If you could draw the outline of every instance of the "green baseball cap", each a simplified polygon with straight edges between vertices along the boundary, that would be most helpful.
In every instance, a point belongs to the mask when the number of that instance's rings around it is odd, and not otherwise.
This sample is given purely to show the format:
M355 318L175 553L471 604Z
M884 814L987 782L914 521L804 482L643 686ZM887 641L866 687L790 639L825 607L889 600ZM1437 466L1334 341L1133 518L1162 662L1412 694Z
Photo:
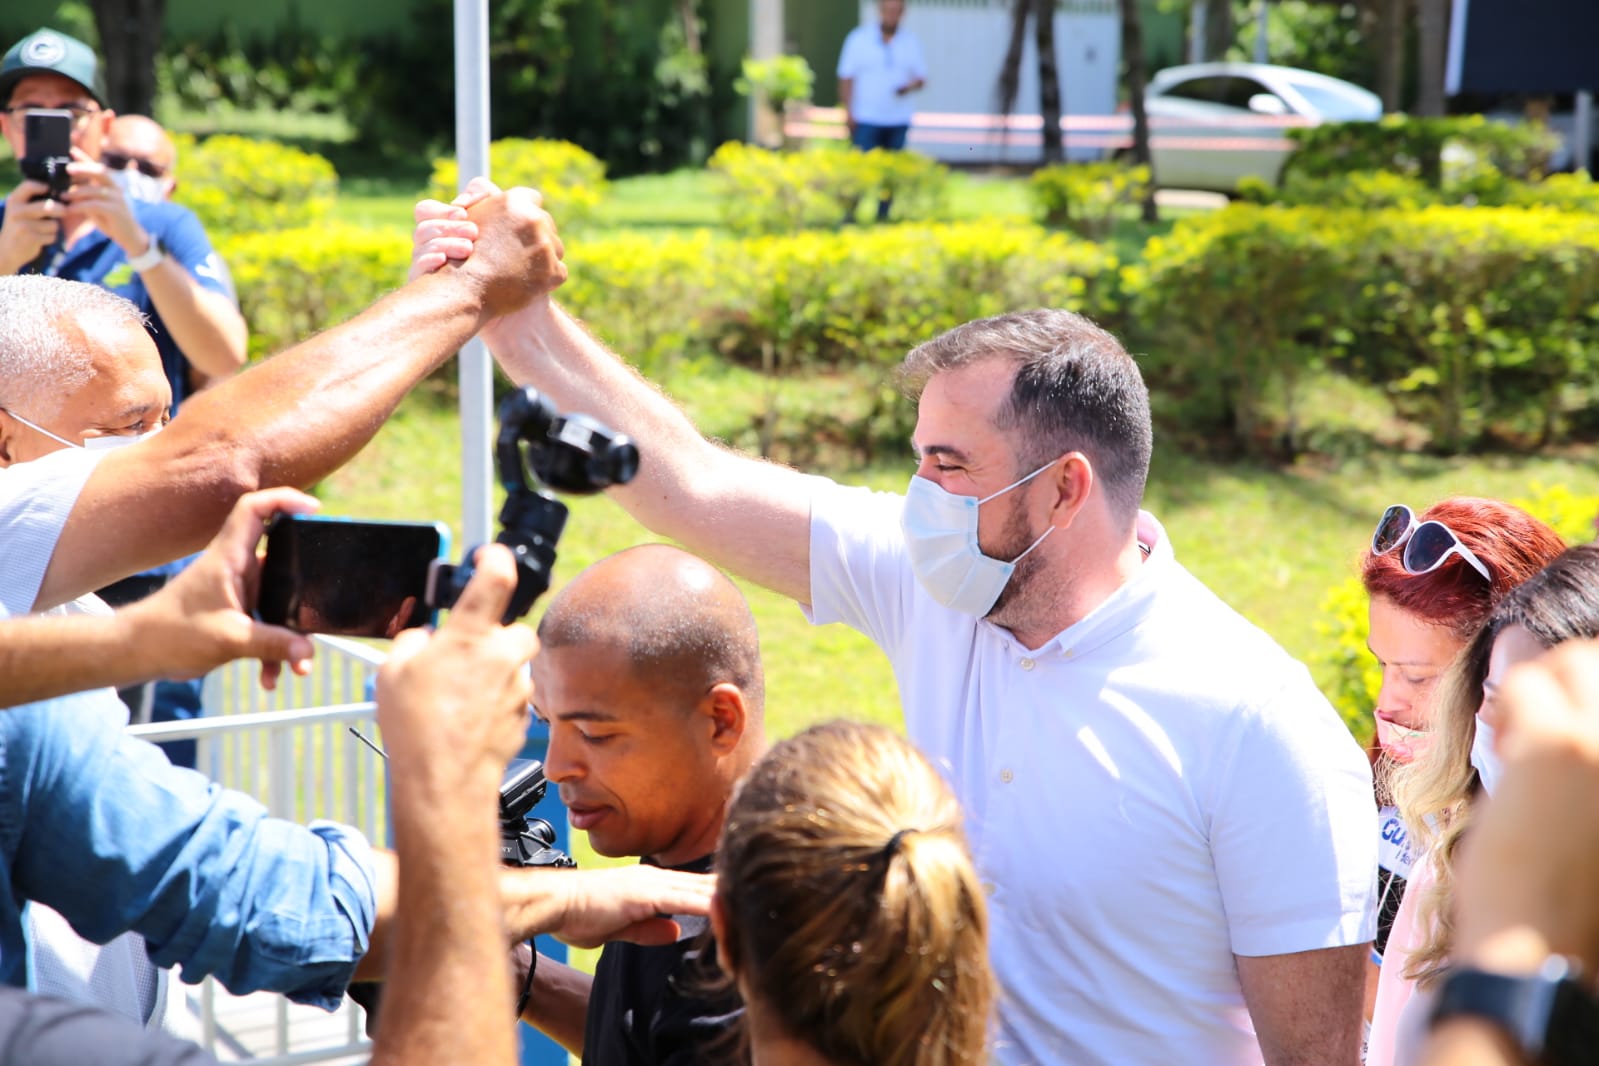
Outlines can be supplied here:
M79 84L99 103L104 107L104 93L100 83L97 59L92 49L82 41L49 29L40 29L25 37L6 52L0 63L0 105L8 105L15 84L30 75L51 73L63 76Z

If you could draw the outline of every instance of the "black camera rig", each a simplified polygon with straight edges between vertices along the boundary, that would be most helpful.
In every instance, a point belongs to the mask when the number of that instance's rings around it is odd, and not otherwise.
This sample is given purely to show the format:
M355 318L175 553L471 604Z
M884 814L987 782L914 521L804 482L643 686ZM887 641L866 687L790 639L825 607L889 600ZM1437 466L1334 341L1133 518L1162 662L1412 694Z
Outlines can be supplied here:
M544 487L568 494L589 495L631 480L638 470L639 454L629 438L582 414L561 414L535 390L527 387L510 393L499 405L496 468L507 498L499 514L501 530L495 541L511 548L516 559L519 582L503 620L508 623L525 614L548 587L559 541L569 509ZM472 576L473 549L468 549L461 564L436 563L429 575L426 602L435 609L452 607Z
M508 769L500 790L501 860L504 865L512 867L535 867L540 866L575 867L575 862L565 853L554 847L557 832L549 822L529 813L543 797L547 786L542 763L537 760L515 760Z

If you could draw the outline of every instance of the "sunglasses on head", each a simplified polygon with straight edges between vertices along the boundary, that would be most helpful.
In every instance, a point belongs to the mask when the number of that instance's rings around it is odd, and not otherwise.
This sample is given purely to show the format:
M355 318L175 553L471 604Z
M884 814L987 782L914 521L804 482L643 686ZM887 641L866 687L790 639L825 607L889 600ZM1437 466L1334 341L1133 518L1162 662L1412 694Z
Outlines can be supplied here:
M114 170L125 170L130 164L147 177L159 179L165 175L166 168L149 160L105 149L101 154L100 160L103 165Z
M1411 575L1422 575L1438 569L1450 555L1459 555L1491 584L1493 580L1488 568L1460 539L1456 533L1442 522L1434 520L1418 523L1414 514L1407 505L1392 505L1385 510L1374 531L1371 544L1372 553L1379 556L1403 547L1400 560L1404 570Z

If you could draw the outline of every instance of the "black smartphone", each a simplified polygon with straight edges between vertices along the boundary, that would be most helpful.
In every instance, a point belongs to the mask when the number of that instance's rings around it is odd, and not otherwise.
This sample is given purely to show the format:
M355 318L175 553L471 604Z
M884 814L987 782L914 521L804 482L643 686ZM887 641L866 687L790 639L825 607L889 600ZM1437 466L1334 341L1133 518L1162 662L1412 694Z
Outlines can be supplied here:
M426 588L431 564L448 556L449 532L441 523L368 521L310 516L278 515L268 527L257 610L260 620L304 632L359 637L392 638L404 629L433 623L435 612L427 605Z
M71 179L66 169L71 160L73 117L71 111L52 109L32 109L24 112L24 156L18 163L25 177L44 182L51 187L48 196L58 199L70 188Z

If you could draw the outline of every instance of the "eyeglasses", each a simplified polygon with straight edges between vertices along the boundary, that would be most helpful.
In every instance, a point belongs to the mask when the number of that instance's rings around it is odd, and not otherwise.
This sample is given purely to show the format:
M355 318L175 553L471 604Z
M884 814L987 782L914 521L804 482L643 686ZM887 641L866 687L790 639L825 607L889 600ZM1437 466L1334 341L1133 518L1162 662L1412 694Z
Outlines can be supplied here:
M167 168L150 160L111 150L101 150L100 162L109 169L124 170L131 164L142 174L148 177L158 179L165 176Z
M81 130L91 116L101 113L101 108L72 104L50 107L40 104L25 104L5 108L3 112L9 116L20 116L30 111L49 110L67 111L71 113L74 129Z
M1460 539L1456 533L1442 522L1435 520L1418 523L1412 510L1407 505L1392 505L1385 510L1373 533L1371 548L1373 555L1382 555L1402 547L1401 563L1405 571L1412 575L1422 575L1438 569L1450 555L1459 555L1492 585L1493 579L1487 567Z

